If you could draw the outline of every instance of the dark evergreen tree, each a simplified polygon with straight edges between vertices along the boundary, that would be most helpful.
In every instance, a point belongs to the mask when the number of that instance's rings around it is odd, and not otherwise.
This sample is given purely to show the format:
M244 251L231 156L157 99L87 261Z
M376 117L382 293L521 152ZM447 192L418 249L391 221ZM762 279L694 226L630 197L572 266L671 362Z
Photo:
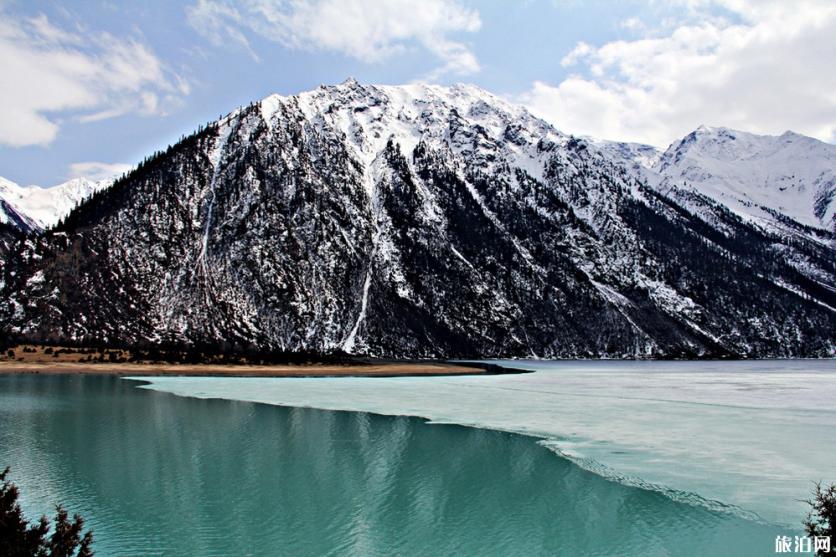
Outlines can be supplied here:
M829 537L831 541L830 551L817 551L817 555L836 555L836 534L833 533L836 526L836 483L822 489L821 483L816 483L813 499L805 501L812 506L804 522L805 530L810 537L816 538Z
M47 517L42 515L37 524L31 525L25 518L18 502L19 489L7 479L9 467L0 474L0 548L0 556L9 557L91 557L93 536L89 530L82 536L84 522L82 517L76 514L71 521L67 512L61 505L57 506L55 521L51 536L48 536L50 529Z

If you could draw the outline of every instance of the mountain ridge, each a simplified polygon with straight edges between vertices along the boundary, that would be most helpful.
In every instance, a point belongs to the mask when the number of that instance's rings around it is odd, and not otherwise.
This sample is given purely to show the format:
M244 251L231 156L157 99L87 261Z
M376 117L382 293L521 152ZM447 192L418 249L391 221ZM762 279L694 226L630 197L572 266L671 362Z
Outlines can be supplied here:
M137 344L205 345L391 357L704 357L833 356L836 299L832 250L800 233L792 236L758 228L706 196L677 187L661 194L589 141L567 135L523 110L473 87L366 86L350 81L292 97L273 96L233 112L156 156L81 205L60 228L12 248L5 267L0 325L8 334L30 339Z
M656 188L684 187L708 196L743 216L763 225L774 226L786 217L804 225L836 233L836 146L788 130L779 136L761 135L720 126L701 125L663 150L650 145L582 136L581 138L629 168L635 175ZM22 187L0 176L0 220L24 231L39 231L53 226L81 201L96 191L109 187L115 178L94 181L81 177L45 189L35 186ZM686 168L679 168L685 152L701 143L715 148L710 154L735 166L755 159L770 166L769 157L797 158L797 152L788 157L781 152L783 146L797 141L819 151L819 157L811 157L818 176L797 178L795 166L783 160L771 165L764 180L759 169L716 169L717 160L689 160ZM372 85L381 91L398 92L398 97L447 96L448 100L456 95L479 97L510 112L535 118L522 107L473 85L457 84L448 87L416 83L405 86ZM329 87L363 88L355 78L349 78L337 86L322 85L317 89L294 95L271 94L258 102L268 113L274 105L294 98L315 100L318 91L327 91ZM788 184L801 191L781 196L770 190L787 191ZM754 174L757 179L744 179L742 173ZM736 144L736 139L745 144L743 150ZM716 149L718 143L732 148ZM556 132L568 138L573 135Z

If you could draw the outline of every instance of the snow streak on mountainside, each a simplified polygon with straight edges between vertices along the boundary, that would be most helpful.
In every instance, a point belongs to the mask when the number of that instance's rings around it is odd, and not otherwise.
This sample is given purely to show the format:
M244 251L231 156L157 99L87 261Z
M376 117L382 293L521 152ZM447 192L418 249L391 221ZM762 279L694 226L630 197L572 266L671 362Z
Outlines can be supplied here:
M97 191L108 187L114 182L112 178L96 182L83 178L75 178L53 187L43 188L36 186L22 187L15 183L0 177L0 223L8 224L24 232L42 230L55 225L82 201Z
M234 112L146 162L74 211L57 230L13 244L5 269L0 322L7 334L34 339L116 342L130 344L204 345L323 353L339 351L391 357L514 356L564 357L623 356L833 356L836 325L836 271L832 248L803 235L789 236L758 228L706 196L683 190L669 196L645 185L600 146L562 134L548 124L482 90L468 86L367 86L351 81L290 97L274 96Z

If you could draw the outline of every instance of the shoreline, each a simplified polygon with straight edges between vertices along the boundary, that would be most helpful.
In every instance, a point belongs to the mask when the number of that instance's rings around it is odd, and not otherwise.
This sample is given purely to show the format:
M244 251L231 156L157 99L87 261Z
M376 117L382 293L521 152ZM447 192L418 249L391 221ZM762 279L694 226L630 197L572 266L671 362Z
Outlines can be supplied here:
M0 375L23 374L143 376L211 376L246 377L402 377L480 375L492 375L502 373L521 373L525 370L512 370L493 365L466 365L441 362L372 362L337 364L196 364L101 362L34 362L0 361Z

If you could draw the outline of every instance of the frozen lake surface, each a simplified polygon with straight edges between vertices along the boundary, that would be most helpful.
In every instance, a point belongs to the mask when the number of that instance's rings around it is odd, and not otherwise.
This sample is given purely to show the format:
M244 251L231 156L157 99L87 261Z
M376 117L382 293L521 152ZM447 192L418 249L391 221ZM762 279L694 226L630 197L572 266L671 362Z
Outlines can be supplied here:
M464 377L377 378L257 378L151 377L147 388L190 397L251 401L277 405L424 417L434 422L474 426L542 437L545 445L590 470L630 485L658 490L677 500L758 517L771 523L797 528L807 509L800 500L808 496L814 481L836 482L836 361L784 360L735 362L623 362L619 361L573 362L518 361L498 362L512 367L536 370L529 374Z
M139 388L140 383L102 375L0 375L0 466L11 465L11 479L20 486L22 511L30 518L53 513L58 501L72 513L80 513L93 532L96 556L176 555L206 557L236 555L352 556L525 555L684 557L727 555L759 557L772 553L776 536L801 534L799 529L749 520L737 514L678 501L659 492L609 480L558 456L531 437L481 428L428 424L421 418L270 405L231 400L205 400Z

